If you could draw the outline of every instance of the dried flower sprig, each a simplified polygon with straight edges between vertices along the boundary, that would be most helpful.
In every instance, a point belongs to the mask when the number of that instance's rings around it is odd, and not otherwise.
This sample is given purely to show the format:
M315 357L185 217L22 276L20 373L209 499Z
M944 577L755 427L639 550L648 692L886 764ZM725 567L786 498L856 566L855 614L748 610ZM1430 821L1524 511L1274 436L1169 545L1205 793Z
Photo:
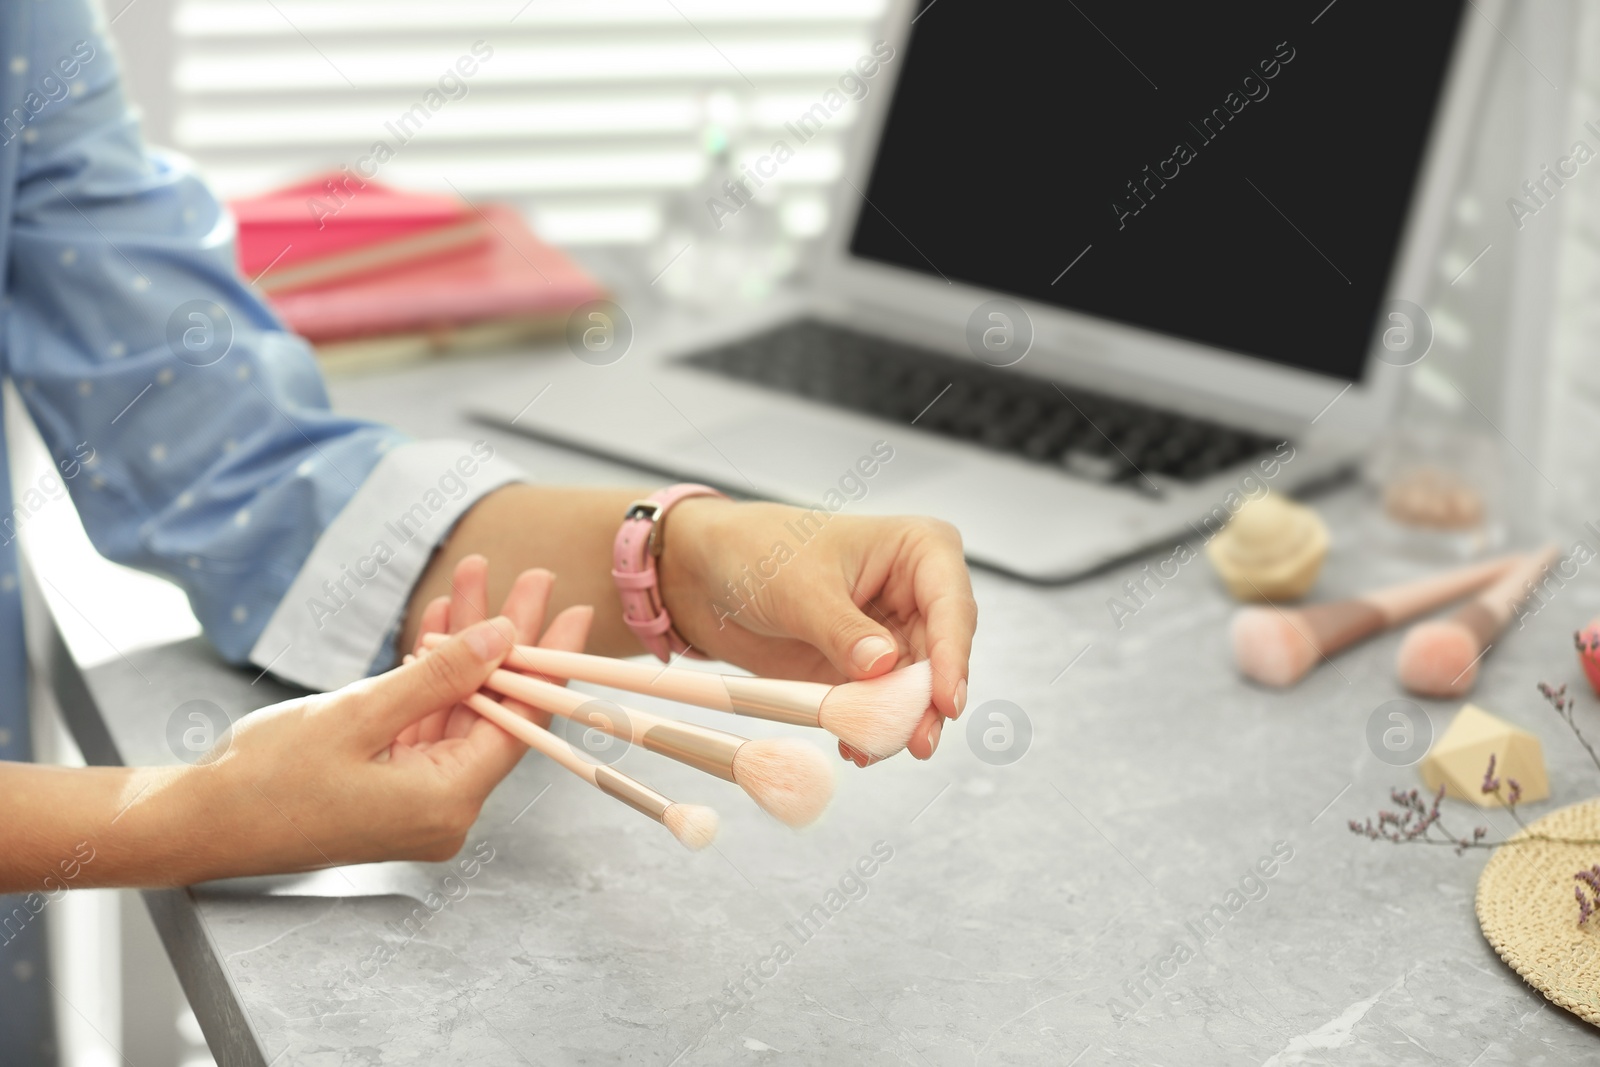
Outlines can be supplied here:
M1600 840L1574 839L1531 833L1516 809L1523 792L1518 780L1508 777L1503 780L1496 775L1497 756L1491 752L1480 788L1481 793L1496 795L1521 830L1521 837L1489 840L1487 827L1476 826L1470 838L1453 834L1441 822L1439 810L1446 789L1442 783L1428 804L1417 790L1391 789L1391 798L1399 807L1399 811L1379 810L1376 822L1348 820L1349 831L1373 840L1383 839L1395 844L1451 845L1459 855L1471 848L1492 849L1532 841L1600 846ZM1566 685L1555 687L1540 681L1536 688L1561 717L1599 770L1600 755L1583 735L1573 716L1574 700L1566 695ZM1578 925L1585 925L1591 916L1600 912L1600 863L1576 873L1574 891L1579 910ZM1574 635L1579 652L1600 652L1600 634L1587 640L1580 631Z
M1538 690L1557 712L1589 755L1596 768L1600 770L1600 755L1582 734L1575 721L1573 713L1574 700L1566 695L1566 684L1555 688L1542 681L1537 684ZM1600 638L1596 638L1598 648L1600 646Z
M1573 887L1579 908L1579 925L1584 925L1590 917L1600 906L1600 863L1588 869L1577 872L1574 877L1580 884ZM1586 897L1583 886L1588 886L1591 894Z
M1475 826L1470 837L1453 833L1443 824L1439 809L1445 794L1445 787L1442 783L1430 799L1416 789L1406 790L1392 788L1390 795L1399 810L1380 810L1375 821L1370 817L1364 822L1348 820L1350 832L1376 840L1383 839L1395 844L1449 845L1455 849L1458 855L1471 848L1491 849L1532 841L1600 846L1600 839L1576 839L1526 832L1528 828L1515 808L1521 797L1521 785L1514 779L1500 780L1494 774L1497 759L1491 754L1481 786L1482 793L1497 795L1525 835L1514 839L1506 837L1490 839L1488 827Z
M1566 695L1566 685L1553 687L1543 681L1536 684L1540 693L1561 717L1588 754L1596 767L1600 769L1600 755L1582 734L1576 723L1573 712L1574 700ZM1584 925L1600 904L1600 865L1596 865L1587 870L1581 870L1573 876L1581 883L1573 888L1579 907L1579 925ZM1575 648L1582 654L1600 653L1600 633L1586 640L1582 631L1574 631ZM1583 885L1590 886L1591 897L1585 897Z
M1504 784L1510 787L1507 795L1501 795L1502 781L1494 775L1497 757L1495 753L1491 753L1480 789L1482 793L1495 795L1521 828L1526 829L1526 825L1516 811L1516 806L1520 801L1522 790L1519 782L1512 778L1507 778Z
M1391 789L1391 799L1400 810L1379 810L1376 822L1369 817L1364 823L1349 819L1348 825L1351 832L1376 840L1383 839L1395 844L1411 843L1453 846L1459 854L1470 848L1488 848L1504 842L1488 843L1484 841L1488 831L1486 827L1476 827L1470 839L1450 833L1441 821L1439 808L1446 791L1442 783L1429 801L1416 789L1405 791L1397 788ZM1435 828L1443 836L1434 836Z

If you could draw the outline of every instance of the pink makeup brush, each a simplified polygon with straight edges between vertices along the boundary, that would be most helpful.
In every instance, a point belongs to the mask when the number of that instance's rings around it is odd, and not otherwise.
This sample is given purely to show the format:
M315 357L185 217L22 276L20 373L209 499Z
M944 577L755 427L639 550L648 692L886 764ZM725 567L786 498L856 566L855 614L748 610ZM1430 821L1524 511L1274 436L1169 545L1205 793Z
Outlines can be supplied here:
M566 742L479 692L471 695L466 702L469 707L504 730L609 795L625 803L665 826L679 842L692 850L699 850L710 844L716 835L719 823L717 812L709 807L676 803L635 780L602 764L593 763L582 757Z
M579 680L717 710L789 724L823 728L858 750L881 759L902 751L931 701L931 667L925 660L874 679L831 686L820 683L721 675L702 671L634 663L597 656L519 645L505 660L508 665L550 677ZM448 638L443 634L429 634L422 639L430 649Z
M1266 686L1287 687L1298 681L1321 659L1371 636L1484 587L1504 575L1521 557L1505 556L1423 579L1369 592L1355 598L1294 609L1251 607L1236 612L1231 628L1236 663L1243 675Z
M753 740L698 725L667 719L644 711L618 705L620 722L605 714L593 697L523 674L502 669L494 672L486 684L489 689L678 761L739 785L762 809L790 826L807 826L821 814L833 796L834 779L831 765L814 746L793 738Z
M1416 694L1434 697L1455 697L1469 692L1475 682L1479 662L1526 599L1531 586L1557 557L1558 547L1553 545L1520 558L1486 589L1447 618L1419 623L1406 633L1396 658L1400 683Z

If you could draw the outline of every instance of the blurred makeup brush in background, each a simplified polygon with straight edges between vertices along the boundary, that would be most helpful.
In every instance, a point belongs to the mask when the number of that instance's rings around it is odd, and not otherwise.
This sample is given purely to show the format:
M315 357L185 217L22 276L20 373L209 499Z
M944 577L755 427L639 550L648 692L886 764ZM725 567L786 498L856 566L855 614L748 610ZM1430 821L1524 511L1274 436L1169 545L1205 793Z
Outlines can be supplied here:
M1423 579L1371 591L1354 598L1296 608L1250 607L1236 612L1232 625L1232 641L1238 669L1247 677L1264 685L1284 688L1297 682L1322 658L1482 588L1504 575L1521 557L1512 554Z
M1397 653L1397 669L1401 683L1411 692L1430 697L1456 697L1469 692L1476 680L1480 661L1526 599L1535 581L1558 556L1558 548L1553 545L1521 558L1494 583L1445 619L1420 622L1407 632Z

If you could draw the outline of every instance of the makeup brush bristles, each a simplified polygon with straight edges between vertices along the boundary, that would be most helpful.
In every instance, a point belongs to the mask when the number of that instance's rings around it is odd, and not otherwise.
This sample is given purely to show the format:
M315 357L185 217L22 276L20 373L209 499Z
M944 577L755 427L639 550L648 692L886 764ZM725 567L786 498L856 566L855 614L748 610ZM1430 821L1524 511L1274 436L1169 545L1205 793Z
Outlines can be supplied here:
M1318 650L1294 625L1284 613L1267 608L1244 608L1235 615L1232 625L1232 638L1236 662L1244 675L1261 684L1278 687L1288 687L1305 675L1318 660Z
M1469 628L1452 618L1419 623L1405 635L1397 655L1397 667L1402 684L1413 692L1440 698L1464 695L1473 687L1483 651L1477 639Z
M903 750L931 701L931 664L927 661L921 661L878 678L835 686L824 699L818 713L822 727L856 749L873 756L889 757Z
M719 817L714 809L701 805L674 803L663 813L662 822L680 843L692 850L698 851L709 845L716 836L719 825Z
M831 765L820 751L806 742L791 738L754 739L740 746L733 760L734 781L764 810L792 828L811 824L825 810L833 795L834 779Z

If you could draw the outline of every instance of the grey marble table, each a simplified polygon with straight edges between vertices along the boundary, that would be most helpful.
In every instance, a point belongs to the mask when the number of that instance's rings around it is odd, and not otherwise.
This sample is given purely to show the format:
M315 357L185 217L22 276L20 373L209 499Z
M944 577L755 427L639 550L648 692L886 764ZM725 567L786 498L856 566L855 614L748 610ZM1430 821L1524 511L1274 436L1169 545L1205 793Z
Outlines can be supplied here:
M715 848L690 855L649 822L530 755L495 793L469 840L469 865L392 864L146 895L217 1059L224 1064L681 1064L787 1062L954 1064L1532 1064L1596 1062L1600 1035L1531 991L1485 945L1473 917L1472 894L1485 854L1367 842L1345 828L1386 803L1389 786L1417 784L1416 769L1381 763L1366 740L1372 710L1395 696L1392 635L1351 652L1287 693L1243 685L1230 667L1225 630L1232 607L1203 560L1187 565L1118 629L1106 605L1144 560L1067 587L1038 588L983 572L974 575L982 616L972 663L969 711L928 764L903 757L863 772L841 764L837 798L821 824L796 834L763 817L731 786L637 752L619 763L676 797L717 803L725 819ZM235 717L288 695L270 679L227 668L198 640L149 649L82 671L57 642L52 680L84 749L96 762L168 762L167 719L186 700L210 700ZM1533 689L1538 680L1581 683L1568 634L1600 608L1600 589L1586 576L1489 655L1474 699L1543 739L1554 793L1541 811L1600 791L1598 774ZM489 358L334 383L339 406L426 434L489 438L543 481L636 483L649 478L463 421L449 398L489 385L514 362ZM1317 594L1331 597L1418 571L1380 548L1359 489L1343 488L1317 498L1337 539ZM994 700L1020 708L1008 748ZM1455 706L1423 702L1436 733ZM1586 688L1578 712L1600 724Z

